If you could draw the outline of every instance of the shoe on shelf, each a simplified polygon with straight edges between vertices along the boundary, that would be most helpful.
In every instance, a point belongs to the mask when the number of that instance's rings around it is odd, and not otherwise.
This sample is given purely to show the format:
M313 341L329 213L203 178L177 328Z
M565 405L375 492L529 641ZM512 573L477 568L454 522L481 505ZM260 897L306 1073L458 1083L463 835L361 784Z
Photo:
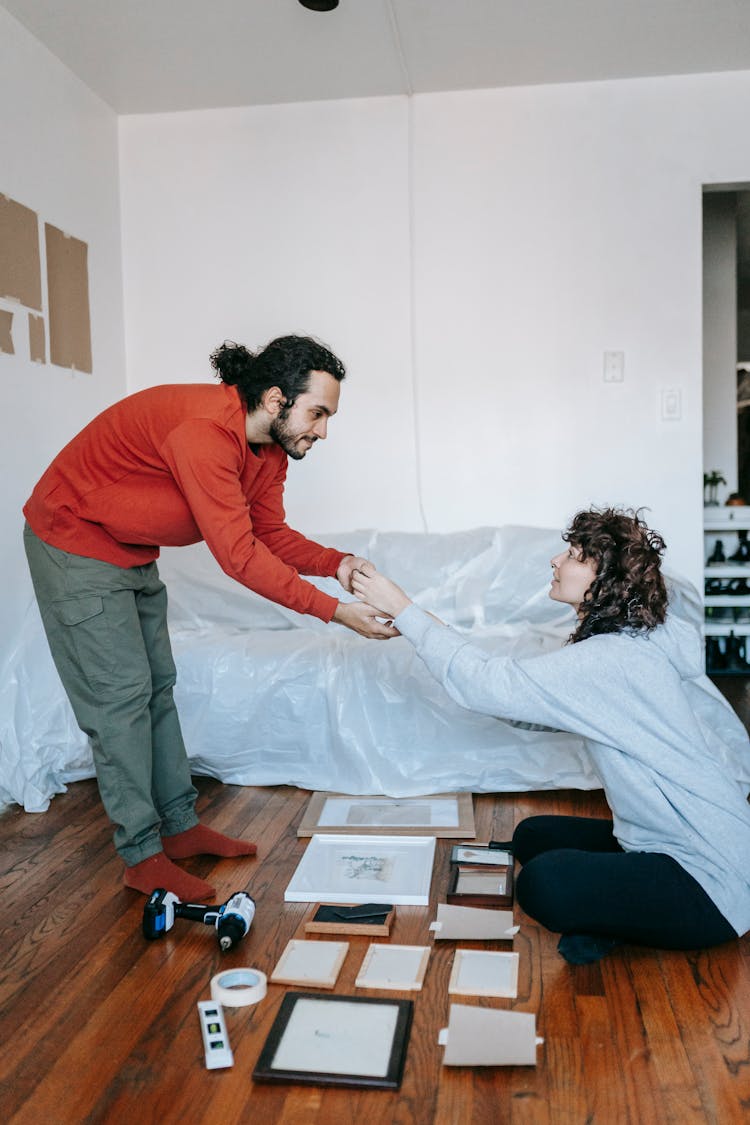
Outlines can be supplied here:
M747 673L750 672L750 667L746 660L745 641L744 637L735 636L733 631L728 638L726 647L727 661L726 671L731 672Z
M712 553L707 560L707 565L721 565L726 563L726 557L724 551L722 540L717 540Z
M726 648L722 643L725 639L711 636L706 638L706 669L708 673L722 672L726 670L727 664Z
M730 562L745 564L750 563L750 544L748 541L748 530L738 530L738 540L739 540L737 549L729 558Z

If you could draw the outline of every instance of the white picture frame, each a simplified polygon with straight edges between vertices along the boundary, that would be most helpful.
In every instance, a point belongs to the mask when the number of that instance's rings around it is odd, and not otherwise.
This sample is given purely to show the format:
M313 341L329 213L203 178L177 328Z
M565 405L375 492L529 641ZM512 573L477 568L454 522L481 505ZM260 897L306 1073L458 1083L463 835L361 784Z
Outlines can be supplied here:
M401 836L359 836L316 834L311 839L286 889L284 899L288 902L325 902L335 904L382 903L423 906L428 905L435 849L435 837Z
M448 989L450 995L485 996L513 998L517 996L518 984L519 954L514 952L495 952L483 950L458 949L455 953Z
M370 943L355 981L355 987L391 990L414 991L421 990L430 954L430 947L421 946Z
M330 792L314 792L311 797L297 831L298 836L306 837L316 834L368 834L431 835L441 838L470 838L475 834L473 805L473 797L470 792L438 794L397 798L382 795L368 796L347 795Z

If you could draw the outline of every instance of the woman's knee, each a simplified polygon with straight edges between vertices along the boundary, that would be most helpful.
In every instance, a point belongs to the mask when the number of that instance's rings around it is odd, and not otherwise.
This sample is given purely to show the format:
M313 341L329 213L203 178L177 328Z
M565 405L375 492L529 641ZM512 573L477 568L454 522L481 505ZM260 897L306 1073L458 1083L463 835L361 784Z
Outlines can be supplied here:
M520 863L525 864L538 855L548 849L550 828L556 818L546 815L527 817L517 825L514 831L512 841L512 849L515 857Z
M559 853L549 852L529 860L516 877L516 900L527 915L538 921L548 929L555 932L563 932L566 928L569 905L569 893L566 893L565 880L560 878L559 867L557 860Z

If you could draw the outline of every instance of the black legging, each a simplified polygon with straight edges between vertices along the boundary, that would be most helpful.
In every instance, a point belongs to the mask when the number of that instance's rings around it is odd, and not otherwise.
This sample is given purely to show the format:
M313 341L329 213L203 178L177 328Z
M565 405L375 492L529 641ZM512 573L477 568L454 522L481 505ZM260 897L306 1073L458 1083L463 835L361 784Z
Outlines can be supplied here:
M661 853L624 852L614 837L610 820L562 816L534 816L519 823L513 835L513 854L524 866L517 879L516 896L524 911L553 932L603 936L629 943L667 949L694 949L711 947L737 937L735 931L695 879L672 858Z

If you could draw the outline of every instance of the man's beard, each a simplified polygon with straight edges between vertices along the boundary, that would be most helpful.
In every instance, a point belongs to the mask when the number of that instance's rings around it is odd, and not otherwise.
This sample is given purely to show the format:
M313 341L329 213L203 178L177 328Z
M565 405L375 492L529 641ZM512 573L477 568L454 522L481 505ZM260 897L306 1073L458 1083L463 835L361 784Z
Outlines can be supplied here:
M295 435L291 432L287 422L288 408L271 422L270 435L273 439L286 453L291 458L297 460L303 459L307 452L307 448L299 448L298 442L307 436L300 434ZM313 437L313 441L318 440Z

